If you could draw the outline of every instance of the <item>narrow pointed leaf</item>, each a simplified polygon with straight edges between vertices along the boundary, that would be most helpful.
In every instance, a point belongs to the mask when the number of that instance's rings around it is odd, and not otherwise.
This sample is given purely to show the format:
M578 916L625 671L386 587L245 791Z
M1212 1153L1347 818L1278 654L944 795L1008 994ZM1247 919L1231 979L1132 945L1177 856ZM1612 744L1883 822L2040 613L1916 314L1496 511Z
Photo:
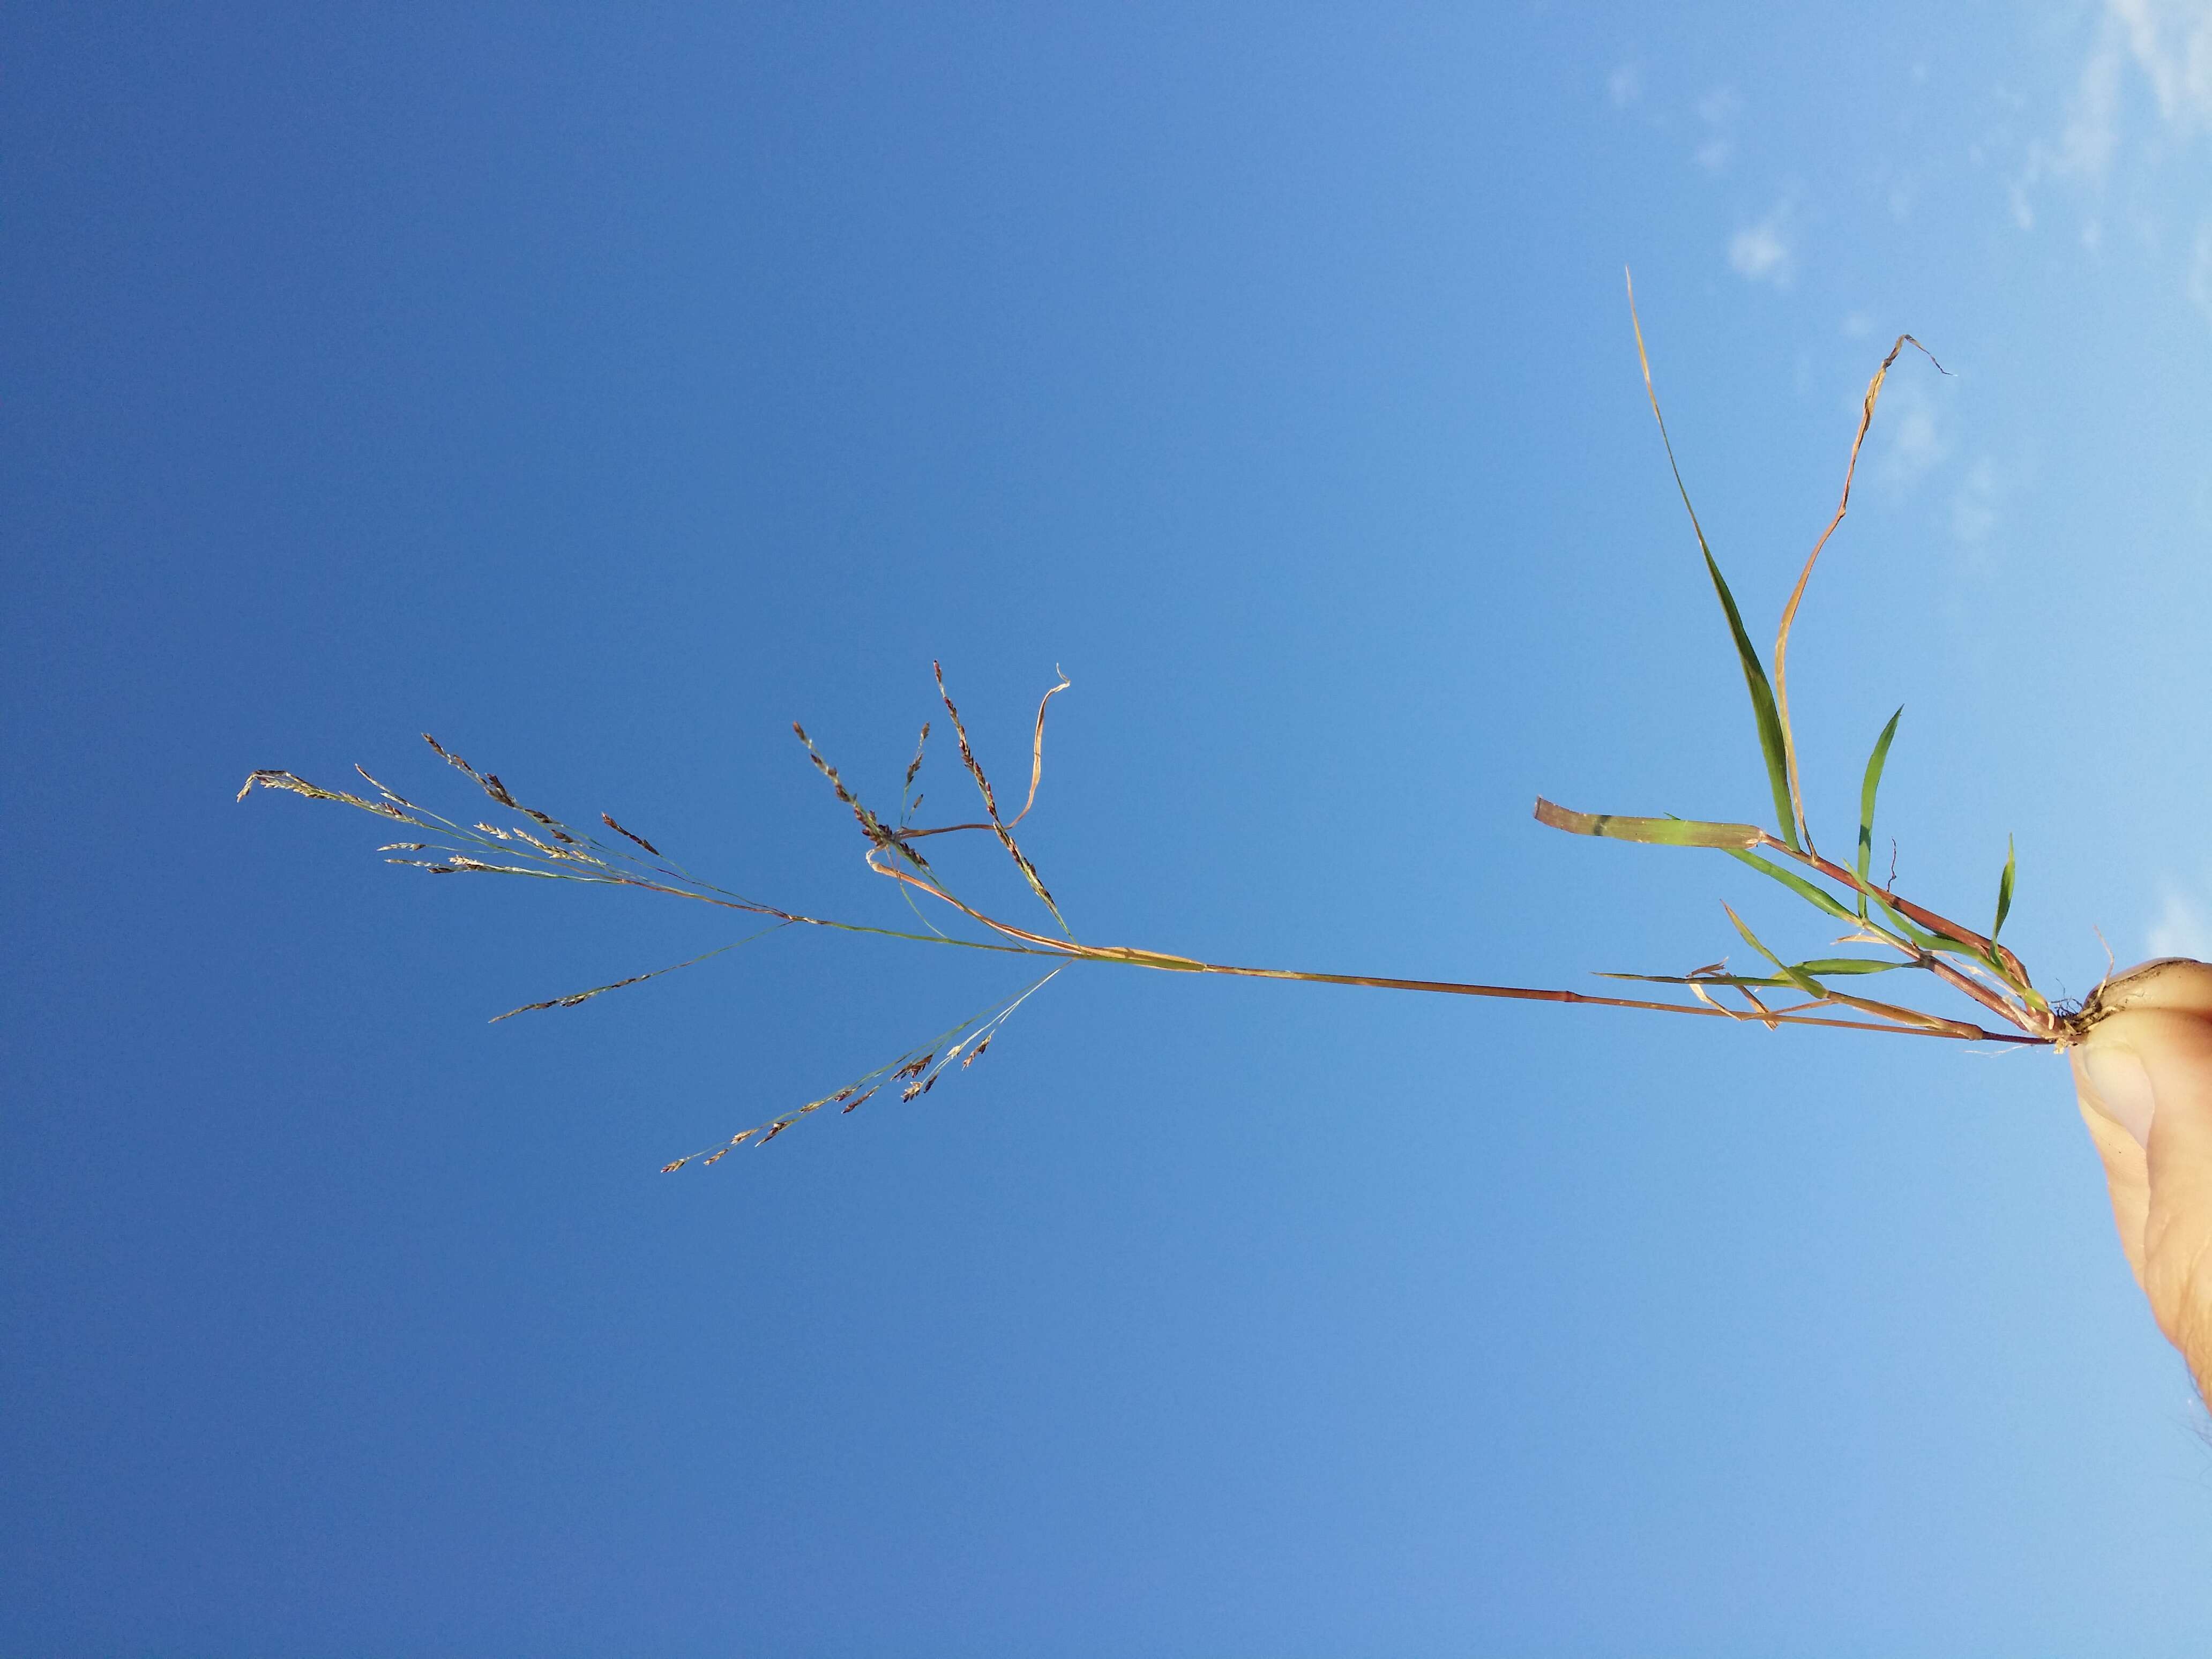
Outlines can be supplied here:
M1872 835L1877 793L1887 757L1903 712L1901 705L1885 726L1870 756L1863 780L1856 870L1862 884L1869 880L1872 850ZM1858 914L1863 918L1867 915L1865 894L1862 890L1858 902Z
M1923 951L1962 955L1981 961L1982 952L1965 942L1942 933L1923 928L1885 902L1877 900L1892 921L1915 945Z
M1600 971L1595 976L1617 980L1666 984L1795 988L1797 981L1780 975L1748 975L1718 973L1668 975ZM1857 957L1816 958L1788 965L1796 972L1806 975L1867 975L1912 966L1908 963Z
M2008 836L2007 861L2001 878L1995 921L1990 936L1993 944L2000 933L2008 914L2014 889L2015 872L2015 851L2012 838Z
M1787 729L1780 716L1766 672L1743 626L1739 610L1711 553L1675 459L1656 393L1635 303L1632 277L1628 282L1629 307L1643 378L1677 489L1732 632L1747 681L1783 838L1793 850L1801 847L1790 781L1791 764Z
M1705 974L1688 975L1663 975L1594 970L1594 976L1614 980L1665 984L1731 987L1771 988L1790 987L1793 982L1777 975L1746 975L1723 974Z
M1830 994L1813 978L1800 969L1784 962L1763 944L1733 908L1723 902L1723 908L1745 941L1772 963L1794 988L1816 998L1826 998Z
M1744 628L1737 605L1699 529L1697 536L1712 583L1719 598L1737 648L1754 714L1760 744L1783 838L1794 849L1801 847L1789 782L1787 744L1771 684L1757 651Z
M1534 814L1540 822L1570 833L1650 844L1741 849L1757 844L1764 833L1755 825L1741 823L1705 822L1669 817L1639 817L1579 812L1538 798Z
M1995 953L1941 932L1921 927L1883 901L1876 900L1894 925L1917 947L1931 953L1944 953L1965 957L1992 970L2010 984L2012 978Z
M1727 849L1732 857L1784 885L1805 901L1837 919L1854 924L1858 918L1838 899L1812 882L1747 851L1731 848Z

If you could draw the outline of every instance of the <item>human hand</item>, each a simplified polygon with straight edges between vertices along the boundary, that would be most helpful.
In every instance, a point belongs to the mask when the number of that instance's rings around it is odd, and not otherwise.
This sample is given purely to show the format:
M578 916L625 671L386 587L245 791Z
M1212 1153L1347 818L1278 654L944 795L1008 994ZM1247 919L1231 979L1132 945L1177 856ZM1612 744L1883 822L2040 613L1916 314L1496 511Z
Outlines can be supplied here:
M2122 1245L2160 1329L2186 1358L2202 1395L2212 1402L2212 965L2185 959L2163 959L2135 968L2101 986L2086 1012L2100 1014L2070 1057L2081 1114L2104 1164Z

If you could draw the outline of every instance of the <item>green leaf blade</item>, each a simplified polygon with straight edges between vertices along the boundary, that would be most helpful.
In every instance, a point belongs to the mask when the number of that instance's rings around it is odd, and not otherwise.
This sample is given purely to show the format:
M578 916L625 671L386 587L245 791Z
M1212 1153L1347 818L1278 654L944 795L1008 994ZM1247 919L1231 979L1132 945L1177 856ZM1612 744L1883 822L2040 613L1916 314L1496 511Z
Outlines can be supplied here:
M1662 984L1763 988L1794 988L1793 982L1778 975L1758 976L1716 973L1686 975L1663 975L1594 970L1593 976L1615 980Z
M1735 850L1757 845L1765 833L1752 824L1698 821L1669 817L1641 817L1579 812L1539 797L1534 814L1540 822L1568 833L1656 845L1717 848Z
M1770 962L1793 987L1813 997L1826 1000L1829 994L1820 983L1796 966L1785 963L1759 939L1738 914L1724 902L1723 909L1744 940Z
M1829 915L1854 926L1859 919L1841 902L1810 881L1743 849L1726 848L1734 858L1790 889L1802 899Z
M1869 880L1872 851L1872 834L1878 790L1886 761L1902 714L1902 705L1893 714L1880 736L1869 758L1863 780L1856 870L1863 888ZM1858 899L1858 914L1863 919L1867 915L1865 894L1863 890Z
M2014 884L2016 857L2013 839L2008 836L2008 857L2001 878L1994 923L1990 938L1994 944L2008 916L2011 903Z
M1948 954L1965 957L2003 975L2002 965L1994 959L1993 954L1969 942L1936 930L1923 928L1879 896L1875 901L1894 925L1917 948L1930 954Z
M1650 983L1771 988L1796 986L1796 981L1780 974L1765 975L1737 975L1718 972L1688 975L1657 975L1597 970L1593 976ZM1860 957L1814 958L1786 965L1789 969L1801 975L1832 976L1865 975L1911 967L1911 963Z
M1736 603L1699 528L1697 538L1711 580L1721 603L1735 642L1753 709L1760 744L1783 838L1793 850L1801 848L1789 780L1787 746L1772 689L1762 661L1744 626Z

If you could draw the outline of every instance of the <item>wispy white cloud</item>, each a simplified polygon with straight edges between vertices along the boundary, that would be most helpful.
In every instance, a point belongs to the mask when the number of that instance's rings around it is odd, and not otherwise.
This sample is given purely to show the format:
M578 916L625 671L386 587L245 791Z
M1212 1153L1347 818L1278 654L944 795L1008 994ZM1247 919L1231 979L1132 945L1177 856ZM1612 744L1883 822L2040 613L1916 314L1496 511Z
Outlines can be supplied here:
M2212 126L2212 3L2205 0L2108 0L2108 13L2123 28L2130 53L2154 88L2162 118L2185 132Z
M1642 94L1643 82L1641 67L1632 61L1621 64L1612 71L1607 81L1607 90L1610 100L1615 108L1626 108L1638 101Z
M1899 493L1910 488L1948 459L1953 450L1937 410L1927 392L1912 381L1893 379L1885 388L1875 433L1872 474L1878 485Z
M2118 145L2118 124L2124 56L2118 26L2109 16L2098 45L2086 64L2056 150L2045 159L2050 170L2061 175L2097 180L2104 178Z
M2149 957L2187 957L2212 960L2212 915L2195 896L2187 892L2176 882L2163 883L2160 911L2146 929L2146 946Z
M1699 100L1695 109L1706 134L1692 153L1698 164L1711 173L1725 169L1735 152L1732 128L1741 106L1741 100L1733 89L1723 87L1714 89Z
M2187 297L2204 315L2209 322L2212 322L2212 220L2199 226L2195 241L2191 264L2185 287Z
M1971 549L1984 542L1998 521L2002 484L1996 467L1986 456L1977 459L1968 468L1951 501L1951 524L1954 538Z
M2120 148L2130 68L2149 86L2166 139L2185 141L2199 130L2212 130L2212 0L2105 0L2093 45L2082 66L2056 141L2030 144L2025 164L2010 185L2012 215L2021 229L2033 228L2036 217L2030 194L2047 179L2065 179L2094 188L2106 180Z
M1778 205L1762 221L1739 229L1729 240L1728 256L1730 269L1750 282L1770 282L1778 288L1788 289L1795 276L1795 252L1788 234L1789 208L1786 203Z

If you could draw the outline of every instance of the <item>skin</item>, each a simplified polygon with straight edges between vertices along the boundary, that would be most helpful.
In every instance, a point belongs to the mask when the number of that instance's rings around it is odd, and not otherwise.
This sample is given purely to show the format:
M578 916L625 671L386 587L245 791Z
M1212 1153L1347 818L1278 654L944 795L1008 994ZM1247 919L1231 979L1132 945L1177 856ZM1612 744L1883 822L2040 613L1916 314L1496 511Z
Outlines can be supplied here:
M2201 1395L2212 1401L2212 965L2172 959L2144 964L2106 984L2096 1001L2111 1011L2069 1054L2082 1116L2105 1166L2120 1243L2160 1329L2186 1358Z

